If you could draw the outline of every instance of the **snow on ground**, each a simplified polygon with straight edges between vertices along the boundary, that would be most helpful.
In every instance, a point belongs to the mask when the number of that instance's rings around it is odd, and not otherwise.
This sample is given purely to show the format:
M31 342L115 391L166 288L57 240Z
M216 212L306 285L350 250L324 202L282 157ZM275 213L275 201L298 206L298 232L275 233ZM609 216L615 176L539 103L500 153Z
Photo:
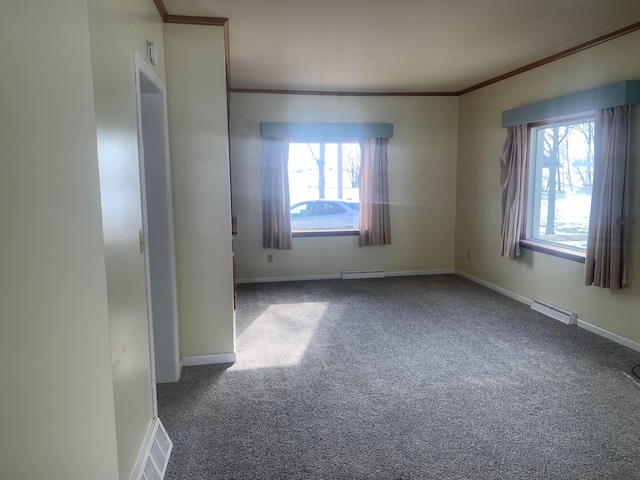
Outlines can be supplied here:
M555 235L545 235L547 220L548 196L548 192L542 192L541 201L540 229L537 236L534 231L534 237L543 240L561 244L575 248L586 249L588 227L591 204L591 194L572 192L560 192L556 193L556 202Z

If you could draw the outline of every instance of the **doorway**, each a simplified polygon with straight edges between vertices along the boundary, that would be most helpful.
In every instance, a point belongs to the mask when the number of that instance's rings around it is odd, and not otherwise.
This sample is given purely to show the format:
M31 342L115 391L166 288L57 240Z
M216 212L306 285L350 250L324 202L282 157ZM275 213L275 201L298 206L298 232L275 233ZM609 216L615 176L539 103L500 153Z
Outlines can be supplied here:
M155 383L176 382L180 376L180 368L177 317L177 304L170 165L169 161L166 98L165 86L142 57L138 55L135 62L136 68L141 189L143 220L143 232L141 236L141 248L144 248L147 280L151 356L152 372L156 372L153 380L154 400L155 404Z

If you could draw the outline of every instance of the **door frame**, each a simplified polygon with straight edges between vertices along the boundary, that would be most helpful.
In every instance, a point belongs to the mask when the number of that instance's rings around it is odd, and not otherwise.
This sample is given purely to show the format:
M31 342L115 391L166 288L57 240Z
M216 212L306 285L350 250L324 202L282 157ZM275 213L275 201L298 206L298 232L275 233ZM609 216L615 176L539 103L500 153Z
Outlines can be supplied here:
M136 94L138 138L142 217L143 223L145 266L147 297L150 357L153 411L154 418L158 416L157 401L154 337L149 257L149 247L147 239L148 225L144 146L142 108L142 94L141 78L142 74L158 91L163 103L164 149L165 155L167 208L169 232L171 285L172 292L174 299L172 312L174 321L173 329L176 355L176 365L178 365L178 379L182 368L180 361L179 351L177 293L173 214L173 207L171 187L171 178L168 123L166 89L164 82L157 76L149 64L138 52L134 52L134 62Z

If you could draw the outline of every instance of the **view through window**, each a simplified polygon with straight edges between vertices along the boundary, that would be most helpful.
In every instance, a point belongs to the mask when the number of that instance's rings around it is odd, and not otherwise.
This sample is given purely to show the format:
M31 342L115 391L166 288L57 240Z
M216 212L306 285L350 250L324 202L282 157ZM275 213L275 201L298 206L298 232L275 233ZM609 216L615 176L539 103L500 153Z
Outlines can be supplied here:
M582 251L586 250L593 180L594 140L594 125L593 116L578 118L536 126L531 129L530 184L529 189L530 193L527 238L545 242Z
M290 143L288 165L292 231L325 230L358 230L359 224L360 145L356 143Z

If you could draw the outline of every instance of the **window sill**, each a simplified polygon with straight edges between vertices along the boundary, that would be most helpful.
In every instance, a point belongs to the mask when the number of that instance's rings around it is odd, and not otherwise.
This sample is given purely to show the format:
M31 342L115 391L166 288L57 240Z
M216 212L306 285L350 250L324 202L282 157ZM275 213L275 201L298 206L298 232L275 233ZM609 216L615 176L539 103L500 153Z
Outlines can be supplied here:
M305 237L317 237L340 236L355 236L359 235L359 230L300 230L298 231L292 231L292 238Z
M585 253L570 249L531 240L520 240L520 246L523 248L555 256L580 263L585 263Z

